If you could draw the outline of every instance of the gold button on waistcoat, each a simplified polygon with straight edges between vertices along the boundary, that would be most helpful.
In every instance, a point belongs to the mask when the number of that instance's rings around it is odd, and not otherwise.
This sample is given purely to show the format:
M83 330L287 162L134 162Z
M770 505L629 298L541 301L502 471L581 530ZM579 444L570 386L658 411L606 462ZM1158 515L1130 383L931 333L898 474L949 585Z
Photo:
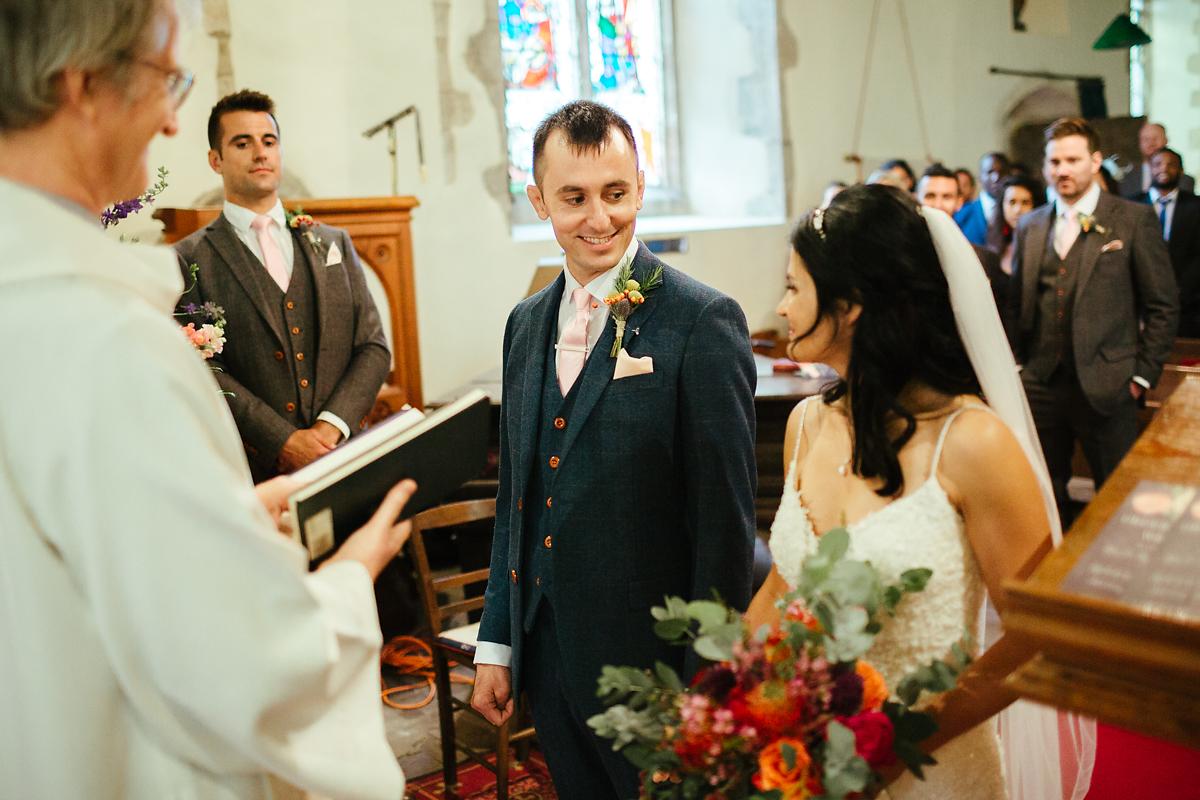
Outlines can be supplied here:
M544 545L546 549L551 549L552 545L552 537L548 535L544 538Z
M566 420L561 417L556 417L553 422L555 429L560 430L564 429L566 426Z

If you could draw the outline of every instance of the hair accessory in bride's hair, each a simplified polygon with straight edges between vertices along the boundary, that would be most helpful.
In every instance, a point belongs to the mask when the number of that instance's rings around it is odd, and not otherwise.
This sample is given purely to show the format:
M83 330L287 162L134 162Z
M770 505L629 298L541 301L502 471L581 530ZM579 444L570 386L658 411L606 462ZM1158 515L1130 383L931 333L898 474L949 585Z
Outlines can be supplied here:
M826 237L823 228L824 207L816 207L811 214L811 223L814 229L818 234L822 241L824 241Z

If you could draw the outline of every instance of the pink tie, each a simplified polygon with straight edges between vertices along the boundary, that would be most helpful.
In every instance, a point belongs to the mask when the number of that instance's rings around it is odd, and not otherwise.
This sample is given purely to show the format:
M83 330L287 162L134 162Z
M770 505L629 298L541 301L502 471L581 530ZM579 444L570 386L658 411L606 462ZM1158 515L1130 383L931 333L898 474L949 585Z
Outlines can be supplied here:
M558 344L558 375L560 388L564 397L568 394L583 368L587 353L587 337L591 297L590 293L585 288L576 288L572 294L572 300L576 308L576 315L563 332Z
M289 284L289 279L283 255L278 245L271 234L269 228L273 221L268 215L258 215L251 224L251 228L255 231L267 271L279 286L282 291L286 292Z
M1060 218L1055 231L1055 249L1061 260L1066 258L1080 232L1080 225L1077 212L1073 208L1068 210L1064 217Z

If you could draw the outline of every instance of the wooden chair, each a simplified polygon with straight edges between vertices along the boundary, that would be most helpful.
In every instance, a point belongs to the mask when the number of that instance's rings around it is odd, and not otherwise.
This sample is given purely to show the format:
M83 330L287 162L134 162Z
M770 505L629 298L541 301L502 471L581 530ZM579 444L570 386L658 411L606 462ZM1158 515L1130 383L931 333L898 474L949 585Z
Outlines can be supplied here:
M449 629L443 627L452 617L483 609L483 595L459 600L443 598L447 592L487 583L488 568L442 577L433 576L429 563L424 538L434 532L477 521L494 519L496 512L495 498L450 503L429 509L413 517L413 530L409 545L418 573L420 590L430 623L429 643L431 647L441 736L444 779L448 798L457 796L457 754L460 750L470 759L493 771L497 777L496 797L507 798L509 766L508 750L511 743L519 743L519 750L524 751L535 733L531 725L513 731L514 725L527 717L522 702L506 723L497 729L494 766L487 761L486 754L460 742L456 739L454 713L465 709L478 716L468 703L454 697L451 691L450 671L453 666L462 665L474 670L475 643L479 626L478 622Z

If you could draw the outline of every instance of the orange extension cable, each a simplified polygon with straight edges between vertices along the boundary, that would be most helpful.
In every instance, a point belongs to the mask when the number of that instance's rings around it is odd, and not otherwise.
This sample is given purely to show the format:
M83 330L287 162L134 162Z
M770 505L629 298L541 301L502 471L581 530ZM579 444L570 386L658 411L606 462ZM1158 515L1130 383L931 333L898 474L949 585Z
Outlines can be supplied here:
M424 640L409 636L398 636L385 643L381 651L381 662L393 667L403 676L418 678L415 682L389 688L381 676L381 699L387 706L400 710L416 710L429 704L435 696L436 690L431 648ZM412 692L424 688L428 691L420 701L409 703L399 703L392 700L391 695ZM451 672L450 679L452 683L473 685L473 680L469 677Z

